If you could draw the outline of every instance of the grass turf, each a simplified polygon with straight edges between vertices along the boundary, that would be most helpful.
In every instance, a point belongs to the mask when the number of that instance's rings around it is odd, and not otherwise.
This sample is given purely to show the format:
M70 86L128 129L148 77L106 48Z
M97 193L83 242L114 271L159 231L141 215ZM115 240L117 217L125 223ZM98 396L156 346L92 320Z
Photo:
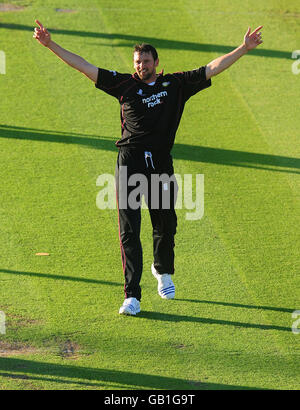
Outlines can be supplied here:
M161 2L154 0L150 11L142 1L64 1L63 7L75 13L56 12L53 1L10 1L25 8L17 11L0 12L1 49L6 52L6 75L0 75L0 125L1 225L0 308L6 315L6 335L0 335L0 389L295 389L299 388L299 336L292 333L292 312L299 307L299 153L298 76L291 73L292 51L298 49L300 7L297 1L271 0L262 4L252 1L196 1L184 0ZM125 72L132 71L131 50L136 41L146 40L158 47L162 67L167 72L191 69L205 64L239 45L247 28L263 24L263 44L212 81L212 87L194 96L187 104L173 152L176 173L205 174L205 214L201 220L192 222L185 219L186 210L178 210L179 224L176 245L176 301L162 301L156 293L156 286L149 269L152 259L151 225L147 212L143 211L142 236L144 260L142 311L138 318L120 317L117 312L123 297L123 281L118 240L117 214L114 210L101 211L96 207L97 175L114 172L116 153L113 142L120 136L118 103L96 89L89 80L65 65L32 38L35 17L48 27L55 41L96 65ZM51 256L37 257L36 252L48 252Z

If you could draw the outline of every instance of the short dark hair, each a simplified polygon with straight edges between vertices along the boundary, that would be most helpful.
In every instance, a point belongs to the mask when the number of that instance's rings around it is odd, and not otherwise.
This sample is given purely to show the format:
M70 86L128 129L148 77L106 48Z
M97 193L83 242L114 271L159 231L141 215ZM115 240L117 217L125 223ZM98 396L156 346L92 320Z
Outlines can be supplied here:
M158 54L156 50L152 45L146 43L142 43L140 44L136 44L134 48L134 54L135 52L144 53L149 53L149 51L152 55L155 62L158 58Z

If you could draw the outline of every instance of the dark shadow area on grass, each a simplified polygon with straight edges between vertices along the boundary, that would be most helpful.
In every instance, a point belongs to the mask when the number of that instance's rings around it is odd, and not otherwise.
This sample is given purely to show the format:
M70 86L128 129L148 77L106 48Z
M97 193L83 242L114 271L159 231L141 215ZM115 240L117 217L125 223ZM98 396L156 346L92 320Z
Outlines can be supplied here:
M118 47L128 47L132 48L137 43L144 42L149 43L158 49L179 50L197 51L227 54L238 46L214 44L200 43L166 39L146 36L124 34L120 33L105 33L89 31L71 30L62 29L47 27L50 33L54 34L75 36L109 40L109 46ZM248 55L264 57L291 59L291 51L285 51L266 49L260 49L253 49ZM16 30L33 32L36 26L34 22L31 26L13 23L0 23L0 29ZM120 40L120 44L113 43L111 42L115 40ZM106 45L100 43L94 45L102 46ZM131 54L127 57L131 60Z
M189 302L193 303L208 304L218 305L222 306L226 306L242 308L250 309L265 310L275 311L287 313L292 313L296 310L294 309L284 308L280 307L264 306L250 305L235 303L228 302L214 301L205 300L187 299L177 299L176 297L176 301Z
M23 276L39 278L45 279L60 280L79 282L101 285L117 286L120 287L124 285L119 283L106 281L101 280L93 279L63 275L49 274L33 272L29 272L17 271L5 269L0 269L0 279L1 277L1 273Z
M131 389L136 388L180 390L255 390L258 388L210 383L201 383L201 381L188 381L184 379L124 371L101 369L77 366L57 364L27 360L15 358L0 358L0 376L9 378L20 379L24 379L24 381L36 380L44 382L70 383L88 386L97 387L114 384L116 388L122 387Z
M300 174L300 159L297 158L248 152L191 145L176 143L173 148L172 153L174 159L200 162L239 167L251 168L251 169ZM27 140L82 145L94 149L117 152L117 149L114 142L118 139L113 139L86 134L60 132L30 128L17 127L0 124L0 138L8 138L22 140Z
M175 144L172 152L175 159L177 159L224 165L249 168L259 170L264 170L300 174L300 172L296 169L300 169L300 159L298 158L256 153L225 149L215 148L200 146L195 146L183 144Z
M148 319L153 320L173 322L186 322L206 324L213 325L222 325L254 329L269 330L286 331L291 332L291 327L286 327L273 325L269 325L231 321L217 319L197 317L182 315L161 313L159 312L141 311L137 316L137 318Z
M28 128L9 126L0 124L0 138L8 138L22 140L26 140L46 142L60 143L67 144L76 144L86 146L92 148L108 151L113 151L117 152L117 148L115 147L114 140L108 138L85 134L75 133L69 133L46 130L42 130L33 128Z

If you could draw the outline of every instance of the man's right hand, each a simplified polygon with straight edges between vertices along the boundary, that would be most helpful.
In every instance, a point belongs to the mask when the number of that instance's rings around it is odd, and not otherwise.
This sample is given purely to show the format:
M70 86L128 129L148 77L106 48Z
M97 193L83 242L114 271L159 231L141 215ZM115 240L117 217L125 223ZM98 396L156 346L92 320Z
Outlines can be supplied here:
M36 38L39 43L43 45L53 52L54 54L67 64L72 67L79 71L95 83L97 82L98 76L98 71L99 71L97 67L89 63L81 57L63 48L53 41L52 42L50 34L47 30L38 20L34 20L39 27L40 28L35 28L33 37Z
M38 42L46 47L48 47L51 40L51 36L50 34L44 26L37 20L35 20L36 24L40 27L39 28L35 28L33 37L36 38Z

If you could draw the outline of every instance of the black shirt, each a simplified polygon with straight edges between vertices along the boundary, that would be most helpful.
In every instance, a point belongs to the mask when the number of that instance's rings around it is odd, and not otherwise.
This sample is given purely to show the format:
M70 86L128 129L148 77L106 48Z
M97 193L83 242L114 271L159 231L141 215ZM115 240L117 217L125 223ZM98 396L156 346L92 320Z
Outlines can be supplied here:
M108 94L117 98L120 104L120 110L122 133L122 138L115 143L118 148L122 146L140 148L147 150L161 150L170 152L174 143L175 136L183 111L186 101L193 95L211 85L211 80L206 80L206 65L195 70L164 75L159 74L154 85L150 86L139 79L137 73L132 74L124 74L99 68L97 83L94 85Z

